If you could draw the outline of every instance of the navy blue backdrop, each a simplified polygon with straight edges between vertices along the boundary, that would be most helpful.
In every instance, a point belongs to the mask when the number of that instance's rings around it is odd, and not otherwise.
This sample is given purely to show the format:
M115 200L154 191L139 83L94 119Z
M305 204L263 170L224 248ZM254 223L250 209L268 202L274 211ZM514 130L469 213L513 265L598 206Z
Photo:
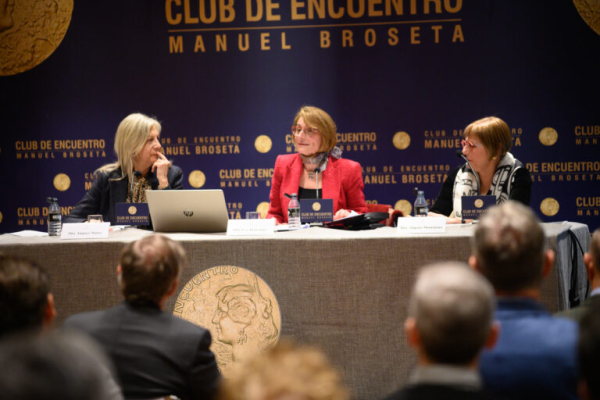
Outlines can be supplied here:
M343 156L362 163L367 202L386 203L409 213L415 185L425 190L427 201L433 202L447 173L461 163L454 154L459 145L459 133L469 122L492 114L505 120L513 130L513 154L527 165L534 179L531 206L544 221L569 220L583 222L594 230L600 222L600 125L599 76L600 32L579 13L573 1L501 0L243 0L108 0L100 2L76 1L64 39L47 59L28 71L0 75L0 188L0 233L26 229L45 230L46 196L57 196L65 214L83 196L96 168L114 160L113 140L117 125L131 111L155 115L163 124L162 138L167 156L185 171L184 188L223 188L232 219L252 210L266 211L272 170L277 154L293 152L289 130L295 112L303 104L315 105L329 112L337 123ZM15 47L13 28L0 32L0 50Z

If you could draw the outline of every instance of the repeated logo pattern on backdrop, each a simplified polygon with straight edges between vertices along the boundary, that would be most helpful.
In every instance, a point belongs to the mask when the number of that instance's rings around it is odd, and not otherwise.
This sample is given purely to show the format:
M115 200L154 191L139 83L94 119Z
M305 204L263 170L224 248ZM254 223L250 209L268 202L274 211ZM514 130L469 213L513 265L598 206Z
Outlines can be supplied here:
M163 124L161 140L166 156L185 171L185 189L223 188L231 218L240 218L249 210L266 214L275 156L295 152L289 127L298 108L306 103L329 111L338 126L338 144L344 156L362 163L366 199L411 213L415 186L422 190L431 205L448 173L462 163L455 154L460 148L462 129L472 121L492 114L505 120L512 129L514 155L528 167L534 180L531 206L544 221L579 221L595 229L600 222L600 132L598 58L600 47L600 4L578 0L557 2L485 0L192 0L78 2L74 8L72 1L30 2L0 1L0 152L1 184L5 194L0 202L0 233L28 229L46 230L46 196L57 197L66 215L91 186L96 168L114 160L113 140L117 125L128 113L141 112L156 116Z

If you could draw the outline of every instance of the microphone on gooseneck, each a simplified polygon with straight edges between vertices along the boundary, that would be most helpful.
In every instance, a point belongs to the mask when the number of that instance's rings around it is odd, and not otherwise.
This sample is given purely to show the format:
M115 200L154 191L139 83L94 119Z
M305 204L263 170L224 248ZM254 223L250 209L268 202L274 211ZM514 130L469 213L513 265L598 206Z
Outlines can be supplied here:
M321 170L318 166L314 171L316 175L316 198L319 199L319 174L321 171Z
M462 150L456 150L456 155L461 158L464 159L472 171L476 181L477 185L477 195L479 195L481 187L480 184L479 178L477 172L475 171L470 163L466 157L462 152Z

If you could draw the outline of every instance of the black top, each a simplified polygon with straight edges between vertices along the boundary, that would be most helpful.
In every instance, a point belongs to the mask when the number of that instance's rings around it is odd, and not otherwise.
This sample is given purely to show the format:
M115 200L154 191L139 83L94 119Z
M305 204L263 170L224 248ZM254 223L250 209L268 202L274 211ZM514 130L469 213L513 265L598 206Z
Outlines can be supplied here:
M445 180L436 200L434 204L429 211L448 216L453 212L453 193L455 178L462 165L451 172ZM528 206L530 202L532 181L529 171L524 167L516 170L513 177L513 181L511 185L511 190L509 194L509 199L518 201Z
M298 193L298 199L317 199L316 193L316 189L307 189L300 187L299 186Z

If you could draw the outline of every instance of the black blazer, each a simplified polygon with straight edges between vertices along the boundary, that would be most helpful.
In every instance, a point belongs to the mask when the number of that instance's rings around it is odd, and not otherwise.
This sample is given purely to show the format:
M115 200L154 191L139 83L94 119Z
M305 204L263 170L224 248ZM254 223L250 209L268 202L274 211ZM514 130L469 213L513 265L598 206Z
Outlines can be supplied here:
M174 394L182 400L193 399L208 400L214 397L220 377L214 354L209 350L211 343L211 336L209 331L192 323L162 311L157 307L148 306L140 307L124 302L114 307L103 311L88 312L74 315L66 320L63 327L82 331L98 341L111 359L117 372L117 380L120 384L125 398L156 398Z
M88 215L95 214L102 214L104 221L112 224L116 224L116 203L125 202L127 197L128 187L130 183L126 178L119 179L122 175L120 168L109 173L104 173L98 172L91 188L85 195L81 201L74 207L64 222L82 222L87 220ZM172 165L168 171L168 185L167 189L182 189L183 173L179 167ZM158 180L155 172L149 174L148 181L153 191L158 188Z

